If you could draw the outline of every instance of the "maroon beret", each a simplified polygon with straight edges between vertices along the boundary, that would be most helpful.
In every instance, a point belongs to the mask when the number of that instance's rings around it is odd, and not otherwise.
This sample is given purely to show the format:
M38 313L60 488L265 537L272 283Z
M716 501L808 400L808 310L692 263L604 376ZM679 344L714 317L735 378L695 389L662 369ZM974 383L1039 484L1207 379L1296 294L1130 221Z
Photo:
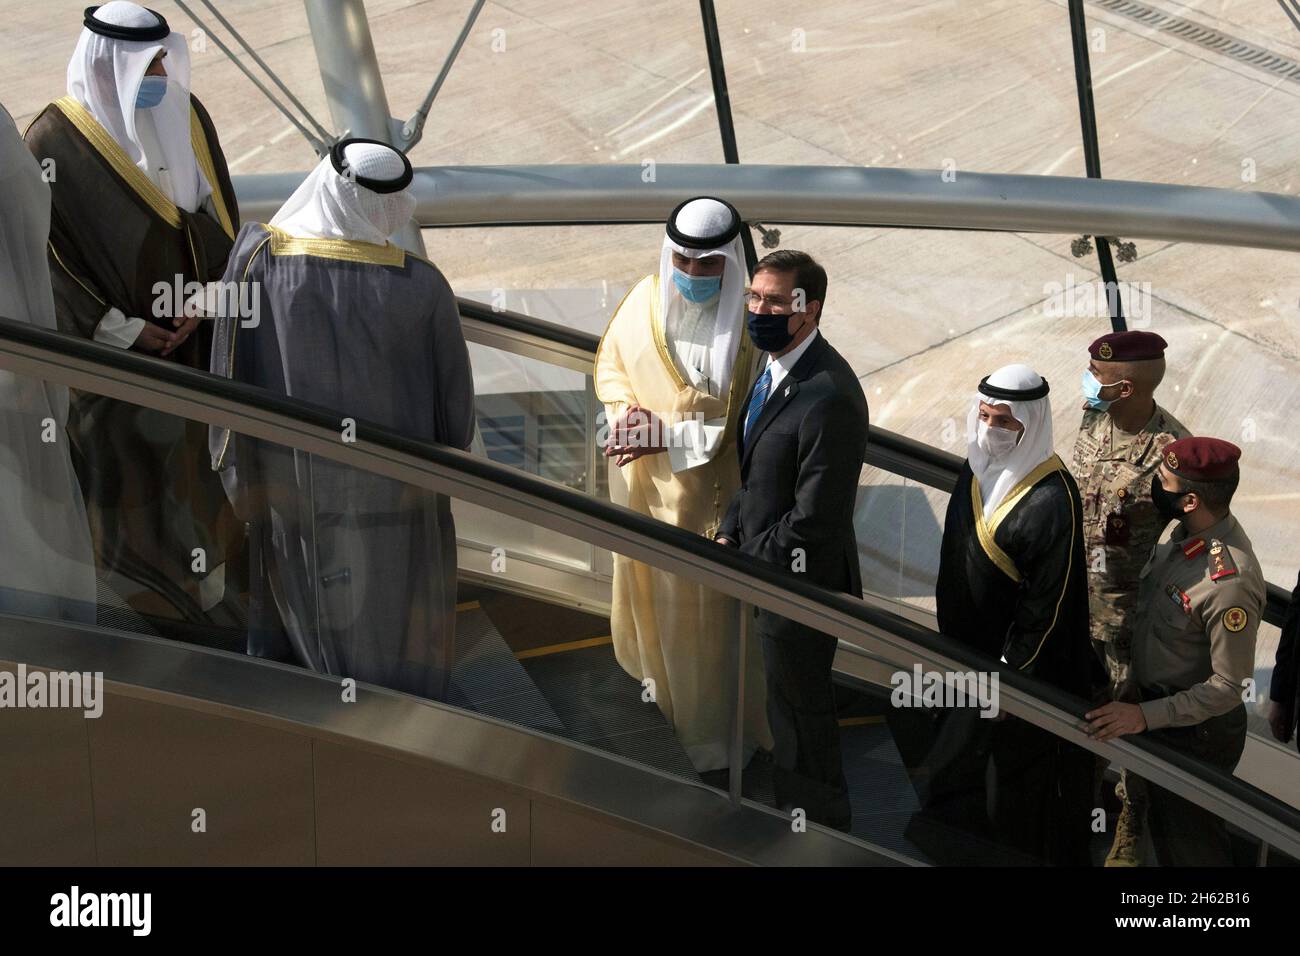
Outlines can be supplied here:
M1241 449L1226 440L1208 437L1189 437L1174 441L1165 446L1163 463L1177 476L1193 480L1210 480L1232 476L1238 473L1238 462L1241 455Z
M1089 347L1090 356L1096 360L1121 362L1157 359L1162 358L1168 343L1156 332L1134 331L1113 332L1096 339Z

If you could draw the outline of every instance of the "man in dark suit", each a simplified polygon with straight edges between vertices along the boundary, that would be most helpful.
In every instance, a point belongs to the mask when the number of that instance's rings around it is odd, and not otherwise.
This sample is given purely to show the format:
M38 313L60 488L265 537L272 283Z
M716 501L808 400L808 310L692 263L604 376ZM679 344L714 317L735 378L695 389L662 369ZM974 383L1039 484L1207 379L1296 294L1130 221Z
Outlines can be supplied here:
M861 577L852 517L868 432L868 406L856 374L817 330L827 283L825 270L805 253L781 249L757 263L748 295L748 329L756 346L769 354L737 421L742 486L731 503L715 540L822 586L861 596ZM836 639L765 610L755 611L755 628L764 650L769 720L774 738L774 782L777 805L785 810L802 809L809 820L847 831L851 823L851 809L842 766L832 678Z
M1297 749L1300 749L1300 736L1297 732L1297 726L1300 721L1300 579L1298 579L1282 626L1270 688L1270 703L1269 718L1271 730L1276 739L1286 744L1296 737Z

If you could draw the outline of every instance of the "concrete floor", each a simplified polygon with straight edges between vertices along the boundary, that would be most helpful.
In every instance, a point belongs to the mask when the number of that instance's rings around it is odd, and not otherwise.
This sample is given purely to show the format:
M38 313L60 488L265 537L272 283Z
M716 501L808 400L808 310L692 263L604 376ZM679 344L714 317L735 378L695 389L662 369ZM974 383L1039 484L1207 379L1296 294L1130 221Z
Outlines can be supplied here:
M717 5L741 160L768 163L863 164L1083 176L1066 0L828 0L798 11L778 0L719 0ZM1079 418L1078 383L1089 341L1110 328L1103 315L1049 315L1051 286L1096 280L1095 257L1072 258L1069 237L859 228L782 227L782 246L806 249L824 262L831 276L824 331L864 378L875 423L961 454L965 413L979 377L1001 364L1025 360L1052 381L1057 448L1067 456ZM698 7L692 0L496 0L487 4L429 117L424 139L411 153L416 165L529 162L721 162ZM1236 440L1245 450L1243 483L1234 508L1254 542L1269 581L1291 587L1300 559L1300 451L1289 417L1300 412L1300 260L1288 253L1142 241L1136 262L1119 267L1146 305L1131 324L1161 332L1172 344L1161 402L1195 432ZM1300 84L1089 2L1087 8L1103 174L1113 177L1295 194L1300 184L1293 165L1300 141ZM429 252L462 295L504 289L508 306L598 332L626 287L657 266L661 230L654 226L425 230ZM193 33L193 87L214 116L233 173L307 170L316 160L309 146L209 39ZM85 0L42 4L0 0L0 98L21 127L63 90ZM410 117L431 83L471 4L466 0L372 0L366 4L393 113ZM222 0L221 10L328 128L329 116L301 0ZM942 519L942 495L885 489L862 497L898 534L880 534L864 507L858 523L899 585L880 587L924 603L928 541ZM1300 34L1277 5L1246 0L1147 0L1147 4L1300 61ZM175 28L190 34L195 25L171 0L153 0ZM865 471L867 485L899 483Z

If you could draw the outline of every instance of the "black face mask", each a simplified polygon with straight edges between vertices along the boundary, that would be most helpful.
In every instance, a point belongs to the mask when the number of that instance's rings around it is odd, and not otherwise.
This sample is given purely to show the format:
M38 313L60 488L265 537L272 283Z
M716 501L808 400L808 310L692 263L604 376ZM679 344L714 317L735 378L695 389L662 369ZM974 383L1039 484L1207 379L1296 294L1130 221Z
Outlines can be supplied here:
M1151 491L1152 500L1160 515L1167 520L1184 519L1186 514L1182 509L1181 500L1187 493L1170 492L1163 488L1158 474L1153 476Z
M755 313L751 311L747 313L747 326L750 337L756 347L765 352L778 352L786 348L794 338L794 333L788 332L788 324L792 314Z

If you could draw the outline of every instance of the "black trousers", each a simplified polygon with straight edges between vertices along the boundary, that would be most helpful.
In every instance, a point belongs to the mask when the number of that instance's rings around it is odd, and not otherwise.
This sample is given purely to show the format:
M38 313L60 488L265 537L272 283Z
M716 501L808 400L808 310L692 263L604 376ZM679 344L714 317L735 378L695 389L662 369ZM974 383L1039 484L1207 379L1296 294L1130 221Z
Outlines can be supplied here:
M756 629L762 641L767 688L767 713L774 740L774 787L777 806L786 811L801 807L809 820L847 832L851 825L851 807L842 764L839 729L836 717L832 673L836 639L762 611Z
M1148 825L1160 866L1232 867L1234 860L1226 823L1213 813L1148 781L1149 797ZM1244 750L1247 717L1244 705L1239 705L1229 712L1195 725L1162 729L1151 733L1154 738L1195 758L1230 773L1234 770ZM1143 693L1144 699L1153 699L1152 695Z

